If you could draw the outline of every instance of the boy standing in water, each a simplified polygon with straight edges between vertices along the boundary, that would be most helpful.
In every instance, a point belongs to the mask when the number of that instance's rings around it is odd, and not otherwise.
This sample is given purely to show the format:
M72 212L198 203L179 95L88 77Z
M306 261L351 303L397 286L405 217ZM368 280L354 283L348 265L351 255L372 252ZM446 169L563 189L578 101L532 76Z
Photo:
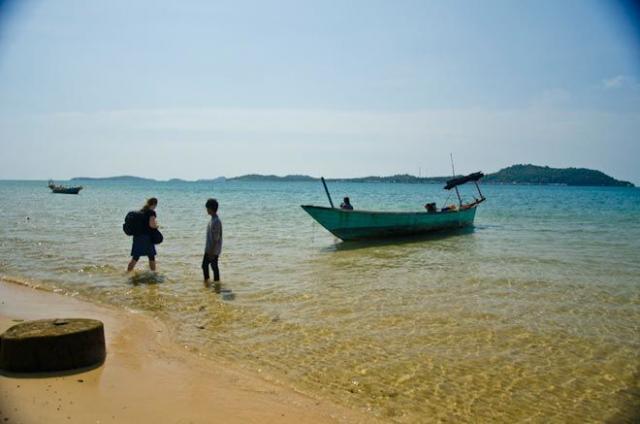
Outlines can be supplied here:
M205 285L209 285L209 280L210 276L209 271L209 265L212 269L214 274L214 282L218 282L220 279L218 264L219 256L221 252L222 242L222 224L217 214L218 206L217 199L209 198L205 205L208 214L211 218L207 226L206 241L205 250L202 264L202 268L204 276L204 281Z

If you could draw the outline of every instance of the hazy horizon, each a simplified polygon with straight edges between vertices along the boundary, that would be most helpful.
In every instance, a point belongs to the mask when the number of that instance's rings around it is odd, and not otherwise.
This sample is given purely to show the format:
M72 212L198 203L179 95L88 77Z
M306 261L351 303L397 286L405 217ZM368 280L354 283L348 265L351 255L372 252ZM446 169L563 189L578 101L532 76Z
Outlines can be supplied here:
M252 1L178 4L145 0L134 4L120 0L103 4L65 0L54 2L0 2L0 179L67 179L80 176L136 175L161 180L176 178L191 180L256 173L281 175L300 174L332 178L403 174L435 176L450 175L449 153L453 153L458 174L482 170L493 172L516 163L595 169L640 186L640 140L640 34L637 9L632 1L545 1L433 2L407 1L312 2L280 1L268 4Z
M179 180L187 182L210 181L222 178L227 180L251 175L255 175L265 177L273 176L280 177L288 177L295 176L310 177L318 179L324 175L294 174L265 174L250 172L251 173L236 175L221 175L202 178L187 179L178 177L159 178L155 178L142 175L122 174L118 175L105 175L101 176L91 175L80 175L68 178L24 179L16 179L6 178L0 179L0 181L46 181L50 180L59 181L64 181L90 179L95 179L99 180L119 178L132 178L157 181L158 182L167 182L173 180ZM419 178L450 178L450 175L428 175L420 174L420 169L418 174L389 174L385 175L379 174L372 174L348 177L340 176L327 177L327 180L338 179L349 179L366 178L370 177L375 178L380 177L382 178L400 175L408 175ZM490 174L498 172L503 169L496 170L488 170L476 169L486 174ZM521 165L545 166L547 165L527 164L513 164L514 166ZM608 176L620 181L625 181L615 176L604 173ZM573 167L575 169L587 169L589 168ZM463 173L456 172L457 177Z

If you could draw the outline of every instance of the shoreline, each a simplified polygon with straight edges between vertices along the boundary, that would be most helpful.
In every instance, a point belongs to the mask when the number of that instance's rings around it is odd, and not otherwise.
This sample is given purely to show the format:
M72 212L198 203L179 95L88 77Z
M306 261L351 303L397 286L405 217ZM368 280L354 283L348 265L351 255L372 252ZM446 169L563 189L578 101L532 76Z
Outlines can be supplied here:
M297 423L376 422L376 417L321 399L315 399L291 389L249 373L232 364L217 362L184 349L171 339L168 327L159 320L140 313L128 311L26 286L0 279L0 333L22 320L64 317L82 317L98 319L104 322L107 347L107 360L99 367L74 373L58 373L34 376L14 376L0 373L0 421L12 423L126 422L233 423L260 422Z

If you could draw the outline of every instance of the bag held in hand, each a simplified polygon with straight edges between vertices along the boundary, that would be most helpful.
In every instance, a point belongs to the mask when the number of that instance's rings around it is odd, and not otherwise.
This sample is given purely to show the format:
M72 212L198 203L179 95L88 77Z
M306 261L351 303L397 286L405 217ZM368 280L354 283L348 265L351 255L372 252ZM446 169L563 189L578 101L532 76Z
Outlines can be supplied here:
M161 244L163 240L163 236L161 232L157 229L152 229L150 233L151 238L152 242L154 245Z

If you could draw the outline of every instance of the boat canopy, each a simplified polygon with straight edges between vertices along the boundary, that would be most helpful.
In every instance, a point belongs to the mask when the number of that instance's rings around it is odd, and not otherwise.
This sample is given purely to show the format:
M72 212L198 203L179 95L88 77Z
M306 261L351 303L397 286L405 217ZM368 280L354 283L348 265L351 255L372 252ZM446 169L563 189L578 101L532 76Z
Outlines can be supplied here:
M444 189L449 190L460 185L464 184L468 182L474 181L474 182L479 180L485 175L481 172L476 172L466 176L455 178L448 180L444 188Z

